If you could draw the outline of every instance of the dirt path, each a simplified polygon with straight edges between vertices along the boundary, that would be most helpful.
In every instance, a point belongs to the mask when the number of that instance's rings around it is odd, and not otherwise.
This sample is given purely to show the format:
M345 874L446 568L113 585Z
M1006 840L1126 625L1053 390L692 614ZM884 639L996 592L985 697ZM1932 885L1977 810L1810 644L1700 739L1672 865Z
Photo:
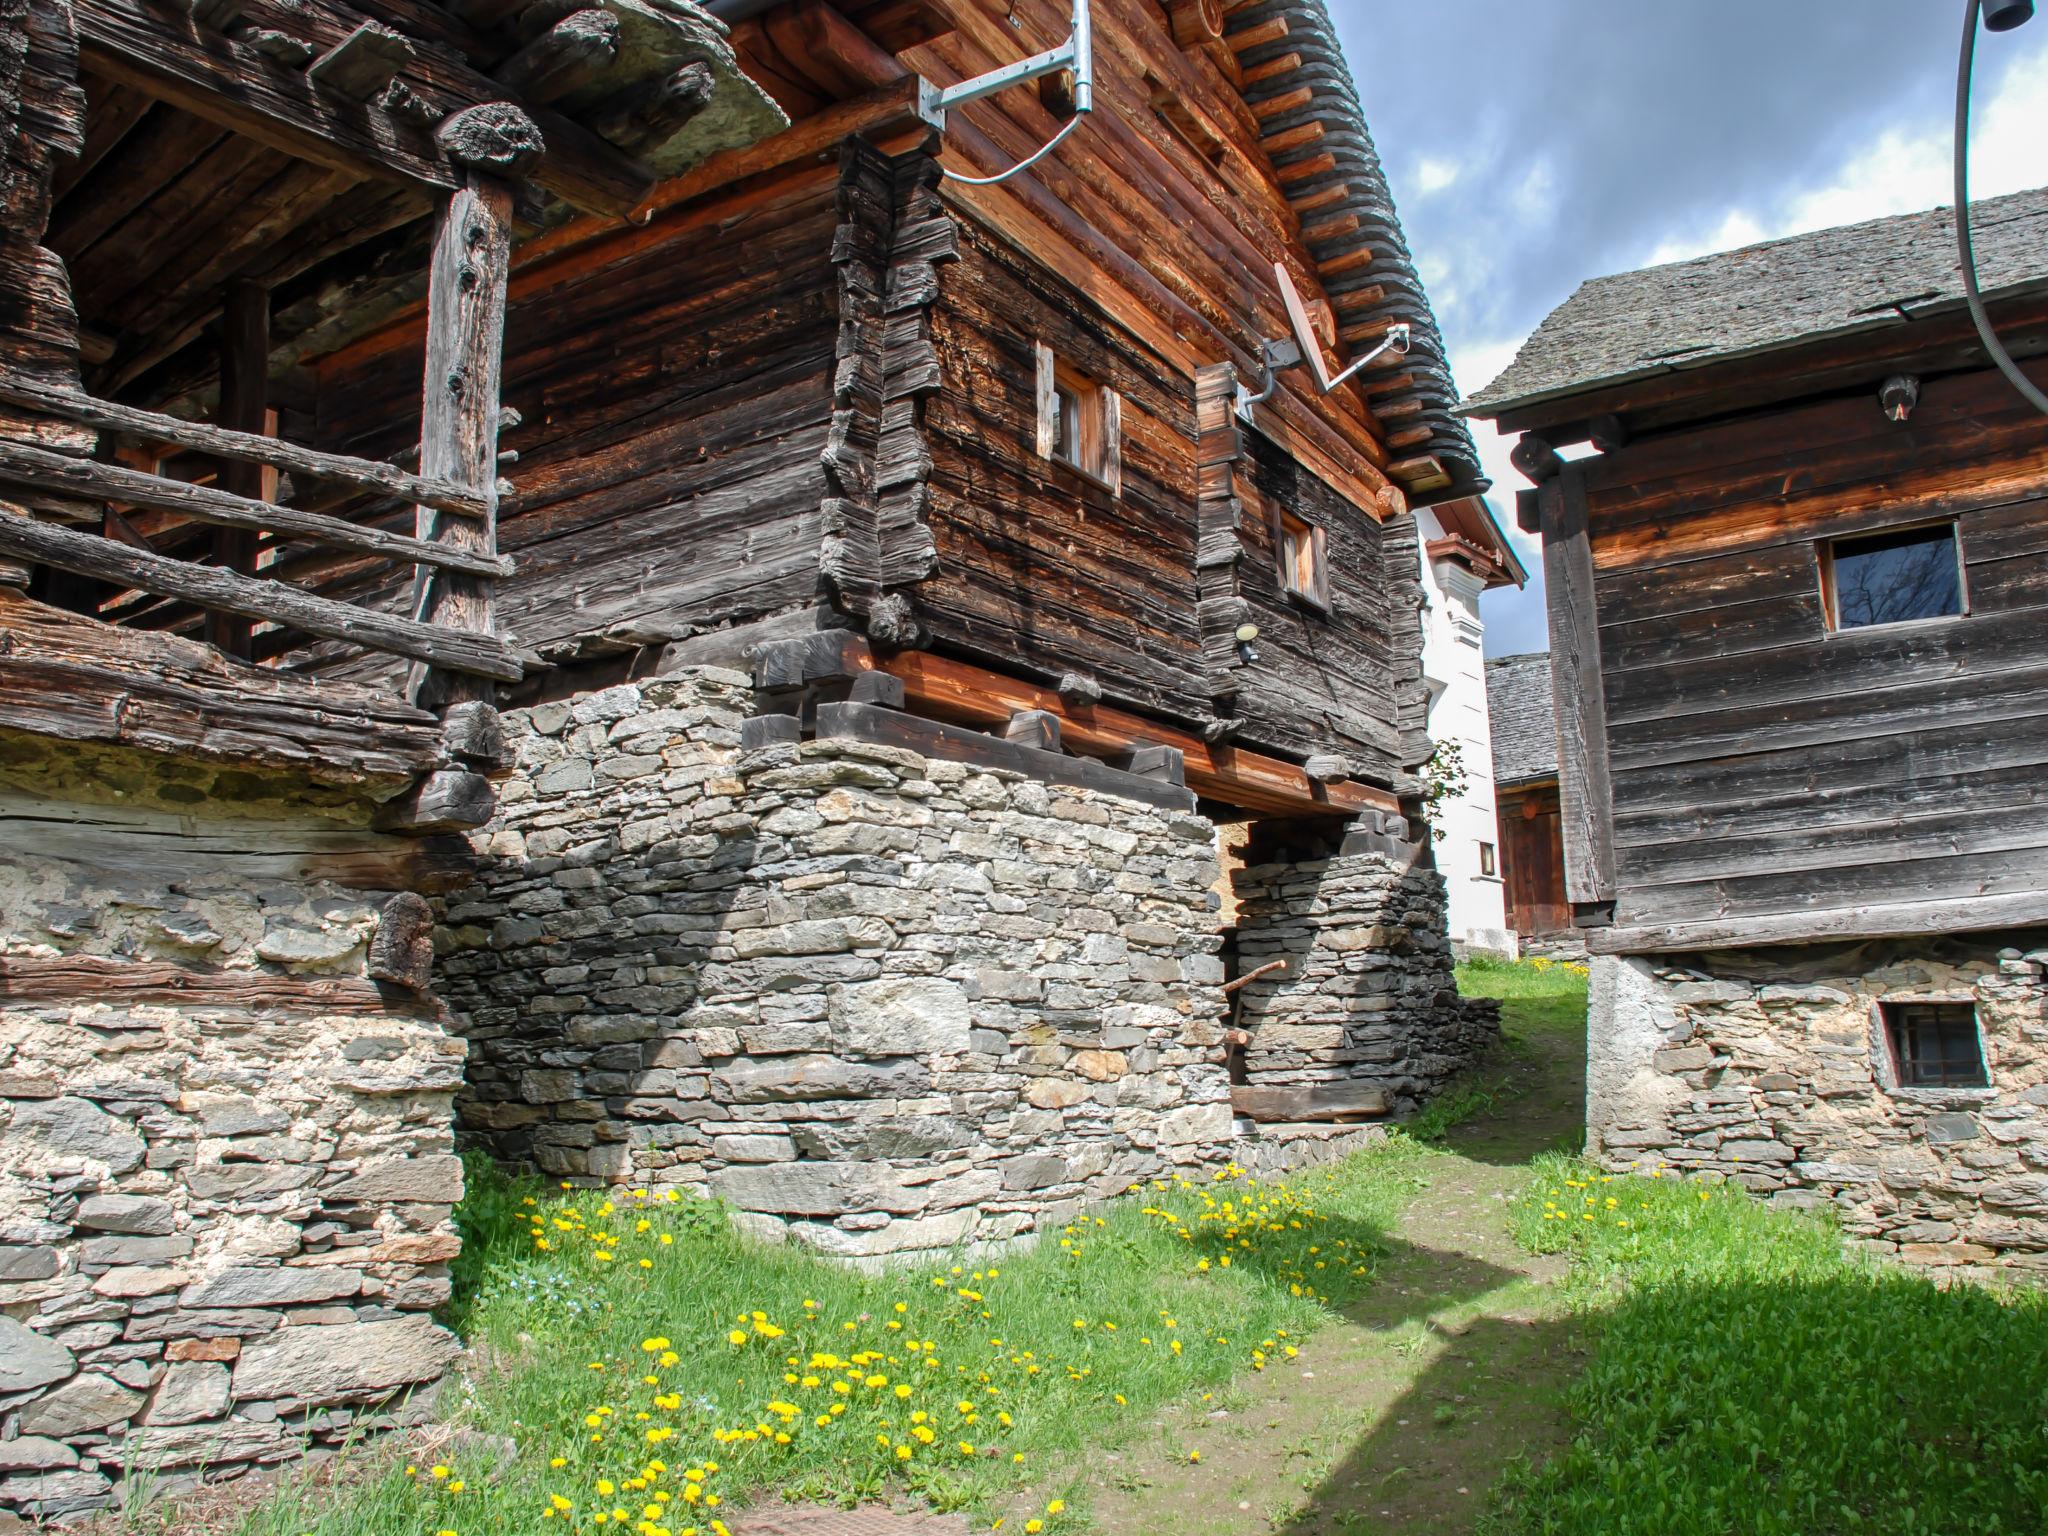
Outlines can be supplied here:
M1360 1536L1371 1532L1454 1533L1472 1530L1490 1489L1512 1455L1540 1457L1562 1444L1566 1422L1560 1395L1582 1366L1582 1353L1554 1287L1563 1264L1522 1254L1506 1233L1504 1204L1523 1187L1530 1157L1575 1140L1582 1120L1582 1035L1567 1020L1517 1016L1511 1006L1507 1040L1480 1076L1499 1085L1492 1106L1457 1129L1423 1170L1424 1185L1396 1228L1373 1289L1302 1346L1301 1356L1164 1420L1153 1438L1104 1455L1091 1478L1096 1528L1120 1536Z

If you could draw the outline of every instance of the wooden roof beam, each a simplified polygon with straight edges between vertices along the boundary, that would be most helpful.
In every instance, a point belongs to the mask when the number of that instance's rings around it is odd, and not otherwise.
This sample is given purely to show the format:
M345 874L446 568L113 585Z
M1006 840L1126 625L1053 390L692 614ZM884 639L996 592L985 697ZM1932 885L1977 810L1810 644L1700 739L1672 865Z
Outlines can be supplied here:
M138 0L85 0L77 9L82 61L96 72L292 156L354 175L391 177L445 193L462 184L463 174L426 136L377 107L323 91L306 75L283 68L255 46L217 33L189 34L169 28Z

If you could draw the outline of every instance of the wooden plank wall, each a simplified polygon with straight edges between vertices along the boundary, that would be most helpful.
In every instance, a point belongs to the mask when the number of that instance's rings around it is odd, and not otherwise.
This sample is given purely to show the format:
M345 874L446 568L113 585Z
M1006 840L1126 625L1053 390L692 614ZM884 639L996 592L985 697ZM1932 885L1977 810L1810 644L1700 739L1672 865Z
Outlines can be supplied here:
M941 276L932 332L946 385L928 405L932 521L940 572L915 590L919 612L936 640L1039 671L1096 673L1107 688L1141 705L1195 716L1209 706L1196 619L1195 413L1191 378L978 223L961 219L960 259ZM1123 398L1122 494L1115 496L1036 454L1035 342Z
M1300 752L1335 751L1355 759L1363 776L1391 786L1411 764L1402 728L1415 703L1405 697L1408 679L1420 686L1420 632L1416 604L1419 567L1412 516L1383 524L1337 494L1263 434L1247 430L1236 484L1243 508L1239 533L1246 554L1236 567L1240 596L1259 631L1257 663L1238 669L1235 713L1244 720L1243 738ZM1332 606L1325 612L1283 591L1275 527L1275 507L1285 507L1326 530Z
M1498 849L1508 926L1519 935L1532 936L1559 932L1572 927L1572 910L1565 890L1558 784L1551 782L1497 792Z
M1885 421L1870 394L1819 402L1729 424L1651 438L1582 465L1592 529L1619 885L1617 931L1676 928L1737 942L1761 923L1779 937L1859 932L1908 904L1950 927L1976 908L2010 918L2048 889L2048 820L2039 807L2048 754L2048 431L2002 379L1988 372L1930 380L1910 424ZM1971 612L1965 618L1830 634L1824 627L1818 565L1820 540L1952 515L1959 528Z
M561 657L795 607L817 596L826 478L821 462L833 409L831 377L839 318L838 277L830 256L839 219L838 168L824 165L787 177L771 191L706 200L676 239L531 293L514 292L508 315L504 396L522 419L502 440L516 454L517 510L501 519L500 548L518 559L518 573L498 587L501 624L525 643ZM417 363L386 355L366 369L322 376L322 440L350 452L383 457L417 430Z

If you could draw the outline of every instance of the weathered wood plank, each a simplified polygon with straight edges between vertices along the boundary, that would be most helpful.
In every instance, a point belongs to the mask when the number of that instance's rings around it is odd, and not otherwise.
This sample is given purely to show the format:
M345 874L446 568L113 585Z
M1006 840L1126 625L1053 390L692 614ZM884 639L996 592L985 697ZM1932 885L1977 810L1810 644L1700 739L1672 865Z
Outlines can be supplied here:
M162 478L110 462L80 459L9 441L0 441L0 481L90 499L144 506L227 527L264 530L408 562L488 576L509 574L513 566L508 558L391 533L291 507L252 500L210 487Z
M513 682L523 675L523 666L508 646L494 637L461 633L307 594L275 582L257 580L137 551L111 540L29 520L0 510L0 551L78 574L119 582L153 593L293 627L308 633L399 655L451 670Z
M1568 893L1575 904L1613 901L1616 890L1612 824L1614 805L1607 755L1607 731L1593 565L1583 485L1573 467L1539 487L1549 624L1553 702L1558 742L1562 819Z
M103 1003L114 1006L153 1002L283 1015L352 1013L429 1018L441 1017L441 1005L412 991L354 978L297 978L258 972L189 969L162 961L123 961L83 954L51 957L0 956L0 1003L21 1004Z
M417 525L420 540L479 561L497 562L495 508L503 335L511 240L512 190L508 183L477 177L450 196L440 211L431 260L419 468L425 477L450 480L484 494L489 507L481 518L452 518L432 507L420 507ZM423 566L416 571L412 610L417 618L438 627L489 635L495 627L492 587L486 579ZM413 695L438 705L492 700L490 685L471 672L438 678L428 671L413 678Z
M1372 1118L1386 1115L1392 1109L1387 1092L1383 1088L1349 1083L1324 1083L1295 1086L1232 1085L1230 1102L1235 1113L1262 1123L1297 1123Z
M434 718L389 696L343 683L321 682L233 662L195 641L101 624L0 589L0 726L38 735L190 756L211 761L295 766L316 781L376 781L395 789L435 766L442 756Z
M280 439L194 422L47 386L9 370L0 368L0 401L152 443L165 444L218 457L271 465L290 474L336 480L362 489L467 516L482 516L488 508L488 498L480 492L449 482L418 477L387 463L320 452Z

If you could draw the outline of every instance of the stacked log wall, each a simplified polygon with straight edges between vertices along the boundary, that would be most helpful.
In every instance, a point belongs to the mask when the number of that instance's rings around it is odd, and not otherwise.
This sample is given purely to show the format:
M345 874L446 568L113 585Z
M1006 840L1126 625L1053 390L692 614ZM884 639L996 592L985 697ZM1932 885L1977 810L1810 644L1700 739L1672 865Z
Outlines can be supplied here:
M515 282L508 310L503 396L521 419L502 436L518 506L500 517L500 545L520 569L497 587L500 621L508 632L554 659L627 648L802 605L818 595L827 445L841 296L831 253L840 219L837 171L825 166L785 177L771 189L706 201L673 239L539 287ZM385 457L410 443L419 385L416 359L388 351L361 365L341 358L321 374L321 439L345 451Z
M2048 612L2048 454L2037 417L1994 373L1931 379L1909 423L1892 424L1863 393L1641 442L1580 466L1590 523L1613 805L1619 927L1639 934L1691 923L1721 924L1731 941L1764 936L1758 922L1793 926L1778 938L1819 937L1891 917L1894 932L2024 920L2048 882L2048 826L2038 814L2038 783L2048 759L2048 677L2038 636ZM1951 518L1960 541L1968 611L1963 617L1831 632L1824 612L1819 566L1826 539Z

